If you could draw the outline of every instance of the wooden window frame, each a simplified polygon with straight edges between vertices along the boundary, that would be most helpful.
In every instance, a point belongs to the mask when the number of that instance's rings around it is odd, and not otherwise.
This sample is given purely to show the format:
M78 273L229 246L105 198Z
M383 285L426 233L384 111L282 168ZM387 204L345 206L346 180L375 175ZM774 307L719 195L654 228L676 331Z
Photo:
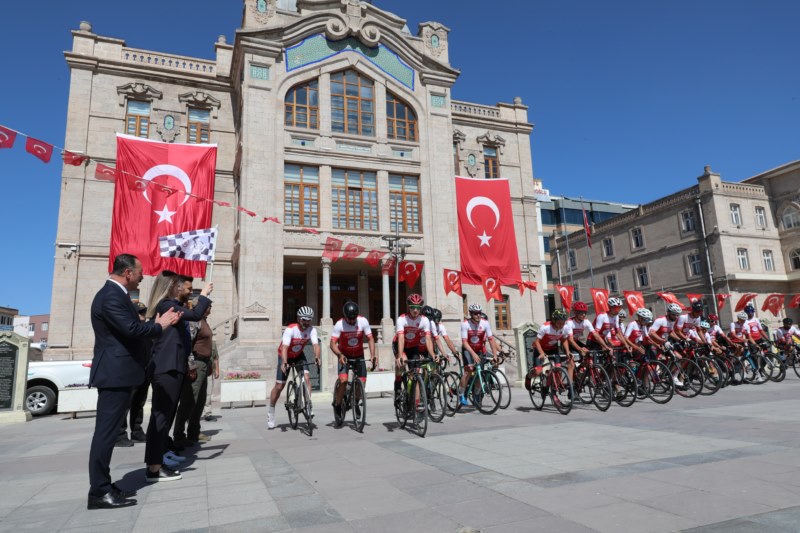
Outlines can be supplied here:
M510 308L509 295L503 295L503 301L501 302L494 300L495 329L499 330L508 330L512 329L512 324ZM505 318L501 318L503 309L505 312Z
M392 93L387 91L386 95L387 129L387 134L389 139L418 143L419 141L417 116L411 106ZM406 119L397 118L397 111L400 107L405 109ZM398 135L398 124L404 126L406 134L403 136ZM390 114L390 106L392 106L392 111Z
M150 101L128 99L126 103L125 130L126 134L144 138L149 138L149 130L151 122L150 117L150 113L152 113L152 106ZM135 102L147 104L149 112L147 116L129 113L129 106L130 102ZM142 122L145 122L144 126L145 130L143 135L140 135L140 130L142 127ZM131 120L133 120L133 131L131 131Z
M375 84L373 80L362 75L356 71L351 69L331 74L331 126L333 132L374 137L376 136L375 117L376 113ZM372 131L371 133L364 133L365 125L364 114L361 103L366 101L372 102L372 107L371 118L368 124ZM341 130L337 128L338 122L334 121L333 111L342 109L343 119ZM349 112L355 112L357 116L356 131L351 131L348 119ZM361 96L362 88L371 88L372 98L365 98ZM353 72L357 77L357 83L347 82L347 72ZM334 84L342 83L343 94L334 93ZM356 85L356 95L347 95L348 86ZM334 97L341 97L344 108L337 106L334 101ZM355 111L351 108L355 104Z
M300 168L300 181L287 181L286 176L286 165L284 168L284 224L292 226L319 227L320 218L319 173L319 168L311 165L289 164ZM288 187L297 188L299 211L296 213L298 220L296 224L289 218L295 215L295 211L290 211L287 207L287 192ZM303 178L306 168L315 168L317 171L317 183L306 183ZM310 200L313 206L316 201L316 211L305 212L305 200L311 189L316 190L316 200L312 196ZM316 215L316 224L313 223L313 219Z
M284 122L286 127L295 127L315 130L319 130L320 125L319 114L319 83L317 78L308 82L294 86L287 93L284 99ZM305 91L306 104L297 104L297 96L299 91ZM312 93L316 93L317 106L311 105L312 97ZM298 121L298 117L304 110L306 119L304 122Z
M340 209L339 215L332 214L333 229L346 229L375 231L379 229L377 177L377 172L340 168L334 168L332 172L335 173L339 171L344 172L345 182L344 187L331 183L332 190L331 198L332 206L338 204ZM351 226L350 211L356 194L359 202L354 202L361 206L355 220L361 225ZM375 188L364 187L364 174L371 174L375 176ZM343 228L339 223L343 217L345 224ZM344 203L337 197L343 193ZM370 201L367 196L371 192L373 197ZM372 216L373 206L375 215L373 220ZM350 182L358 178L358 183ZM369 222L366 226L364 221Z
M187 114L187 143L192 144L206 144L210 142L210 130L211 110L199 107L189 107ZM194 121L196 122L188 121L192 110L199 111L204 111L208 113L209 120L207 123ZM203 141L203 134L205 134L205 141Z
M392 185L389 186L390 210L390 230L393 231L397 222L396 209L393 207L399 198L400 206L399 208L402 215L402 219L400 231L407 233L422 233L421 185L419 176L396 174L390 174L389 178L397 177L402 178L402 188L399 190L392 188ZM416 217L418 229L413 229L413 220L409 221L408 216L410 198L416 198ZM408 177L417 181L417 192L407 191L405 181Z
M499 148L496 146L488 145L484 145L483 149L484 163L484 175L485 179L496 179L500 177L499 172ZM487 148L495 151L495 156L486 155L486 150Z

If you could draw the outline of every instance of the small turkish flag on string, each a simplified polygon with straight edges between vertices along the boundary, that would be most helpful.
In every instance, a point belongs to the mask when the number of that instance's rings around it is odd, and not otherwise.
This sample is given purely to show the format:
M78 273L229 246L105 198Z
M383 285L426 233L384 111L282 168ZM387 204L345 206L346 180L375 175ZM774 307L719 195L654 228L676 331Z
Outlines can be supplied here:
M700 300L702 299L703 294L690 293L686 293L686 296L690 303L690 304Z
M609 311L608 302L608 290L604 289L591 288L590 291L594 306L596 314L606 313Z
M97 180L114 182L117 176L116 169L100 163L96 164L95 177Z
M530 289L528 290L536 291L538 286L537 282L531 281L521 281L517 284L521 297L524 293L525 288Z
M375 250L371 250L365 259L365 262L372 267L376 267L380 265L380 261L386 254L386 252L379 251Z
M328 237L326 240L324 252L321 256L329 258L333 262L337 261L340 257L343 241L339 239L332 237Z
M365 247L358 245L350 243L345 246L344 251L342 258L346 260L350 260L355 259L359 256L365 251Z
M256 213L243 207L239 206L237 209L242 212L243 212L252 217L256 217Z
M269 222L273 222L277 224L280 224L280 222L278 218L276 217L263 217L262 222L263 223Z
M503 302L503 296L500 285L493 277L489 277L482 280L482 284L487 302L493 299Z
M313 234L319 234L321 233L317 230L312 228L302 228L303 231Z
M445 296L454 291L458 296L462 297L461 273L459 271L444 269L443 272Z
M422 264L415 263L408 261L402 261L399 266L399 281L404 281L408 288L413 288L415 285L421 274Z
M628 307L629 313L632 316L640 309L645 307L645 304L642 292L638 291L623 291L623 295L626 301Z
M222 201L214 200L214 203L222 207L232 207L230 203Z
M784 294L769 294L764 301L761 307L761 311L769 310L776 317L780 314L780 310L783 305L784 301Z
M725 301L730 298L730 294L716 294L718 311L720 311L724 308L725 304Z
M749 301L754 299L756 297L756 293L746 293L741 297L737 303L735 308L735 312L739 312L742 311Z
M62 158L64 163L68 165L75 166L79 166L83 164L88 160L88 156L83 155L64 150L62 153Z
M30 153L45 163L49 163L53 152L53 145L44 142L28 136L26 143L26 151Z
M386 261L382 267L382 274L393 275L395 270L395 267L397 262L396 258L393 257Z
M0 149L5 148L12 148L15 142L16 137L17 133L13 130L0 126Z
M796 294L791 300L788 305L788 307L793 308L797 308L800 304L800 294Z
M682 304L672 293L668 292L658 292L655 294L661 298L668 304L676 304L680 306L682 310L686 310L688 308Z
M559 293L561 300L562 307L567 310L571 309L572 305L572 301L574 292L574 286L556 285L556 288Z

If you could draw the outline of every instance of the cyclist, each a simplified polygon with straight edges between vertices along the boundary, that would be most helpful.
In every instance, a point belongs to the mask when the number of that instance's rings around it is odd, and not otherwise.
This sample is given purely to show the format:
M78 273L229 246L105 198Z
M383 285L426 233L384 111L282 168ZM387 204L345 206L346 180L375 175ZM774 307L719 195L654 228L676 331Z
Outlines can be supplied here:
M540 329L534 342L533 347L537 354L534 361L534 367L527 374L525 380L525 388L530 391L533 384L538 383L544 366L550 356L554 357L555 363L560 365L561 359L559 352L559 347L563 348L567 358L568 372L570 383L573 379L574 363L569 348L568 337L565 332L565 326L567 319L567 313L561 309L556 309L551 313L550 321L545 323Z
M745 322L749 329L752 342L756 344L763 345L766 341L765 335L763 335L764 327L760 321L755 316L755 308L750 302L744 307L744 311L747 315L747 319Z
M442 315L441 311L435 308L433 311L434 317L433 324L436 328L438 335L438 346L440 355L446 353L444 349L445 345L447 346L452 354L456 355L456 349L446 330L445 325L441 323Z
M278 349L279 358L276 371L276 382L270 394L270 403L268 409L267 427L272 430L275 426L275 406L283 390L287 379L288 363L298 362L299 358L305 360L303 351L308 342L312 343L316 365L320 366L320 347L316 328L310 325L314 315L312 308L303 305L297 312L297 323L291 324L284 330L281 343ZM311 388L309 371L304 368L304 378L310 394Z
M415 360L420 358L420 345L425 344L428 352L432 352L431 332L429 320L420 314L424 301L421 295L413 293L407 297L407 313L400 316L397 321L397 330L392 342L392 346L395 357L398 361L395 382L395 392L399 391L402 373L402 368L406 360Z
M624 336L628 342L631 348L631 353L637 353L649 359L652 355L652 342L648 336L649 325L653 320L653 314L648 308L639 308L634 315L635 319L628 323Z
M600 334L595 329L591 322L586 317L588 310L587 304L581 301L576 301L573 305L573 316L567 320L564 327L564 331L572 348L582 356L589 352L587 344L592 342L605 351L610 351L611 349Z
M708 314L707 320L710 326L710 333L713 341L714 341L721 347L725 347L730 349L734 349L730 341L718 323L720 318L715 314Z
M438 330L433 320L434 316L433 308L425 304L421 309L421 313L429 322L431 333L431 343L434 349L429 352L427 348L427 343L421 343L419 349L420 357L423 358L429 357L438 363L438 356L435 348L438 346Z
M618 324L620 333L624 336L624 332L626 331L626 325L625 321L627 317L627 312L623 309L621 310L620 310L617 316L618 316Z
M658 317L653 323L648 332L650 339L656 346L665 351L671 351L673 347L670 340L681 313L681 306L675 303L672 303L667 306L667 312L665 316ZM675 385L679 387L683 386L683 382L677 377L677 368L673 374L673 381ZM678 352L672 352L677 359L683 358Z
M705 320L701 320L698 326L697 334L704 344L708 346L713 354L720 355L724 352L715 340L714 336L711 332L711 326L709 322ZM716 372L712 367L712 374L716 374Z
M333 405L334 409L339 410L346 388L348 377L348 359L362 359L355 364L354 371L362 383L366 384L367 374L366 362L364 360L364 338L366 337L373 369L377 362L377 353L370 326L367 319L359 314L359 307L355 302L349 301L343 305L343 318L336 322L332 329L330 341L330 348L332 352L338 359L338 380L335 390Z
M797 336L800 337L800 330L793 323L793 319L787 317L782 320L783 326L774 331L775 341L778 346L784 349L791 348L794 343L793 336Z
M689 314L681 314L673 331L674 336L681 340L695 340L705 345L705 339L701 336L693 337L690 332L697 332L697 328L703 319L702 315L703 311L703 304L698 300L694 300L691 305L691 309Z
M753 340L750 334L750 330L746 322L748 320L748 316L745 311L741 311L736 316L736 322L731 322L729 330L729 338L733 344L736 356L741 356L744 350L744 343L754 344Z
M620 298L612 297L607 300L609 311L606 313L601 313L596 315L595 322L595 328L609 346L614 347L625 346L625 340L619 324L619 314L624 303ZM597 347L591 346L594 350Z
M461 323L462 355L464 370L460 385L460 401L462 405L468 405L465 393L466 386L475 368L480 362L482 357L485 353L485 347L487 340L492 353L492 357L496 359L498 348L488 321L484 317L482 307L478 304L471 304L468 309L469 317Z

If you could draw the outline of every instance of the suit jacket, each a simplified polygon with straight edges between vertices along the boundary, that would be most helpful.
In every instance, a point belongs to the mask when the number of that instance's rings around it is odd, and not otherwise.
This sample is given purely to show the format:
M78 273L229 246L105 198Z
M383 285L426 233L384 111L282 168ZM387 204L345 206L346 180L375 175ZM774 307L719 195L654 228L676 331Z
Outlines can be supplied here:
M91 305L91 320L95 338L94 352L90 374L90 385L98 388L121 387L134 387L143 383L145 376L144 370L149 356L149 340L161 336L162 328L157 323L141 321L134 305L129 296L116 284L109 279L96 295Z
M152 359L147 369L148 375L163 373L174 371L184 374L187 372L187 363L188 357L191 353L192 342L187 323L201 320L212 301L206 297L201 295L194 309L184 308L179 301L174 299L164 299L157 306L157 313L162 314L173 308L184 313L181 320L171 328L167 329L155 342L152 349Z

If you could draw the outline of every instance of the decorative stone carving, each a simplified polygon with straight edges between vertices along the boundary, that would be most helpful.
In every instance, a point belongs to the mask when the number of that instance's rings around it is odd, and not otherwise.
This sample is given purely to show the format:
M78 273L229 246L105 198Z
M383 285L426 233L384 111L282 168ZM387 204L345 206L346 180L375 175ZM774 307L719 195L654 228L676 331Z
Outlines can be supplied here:
M163 93L149 85L139 82L133 82L117 87L117 91L119 98L119 106L125 106L126 99L140 100L149 102L155 99L162 99Z
M178 97L180 103L185 103L191 106L208 109L213 109L212 114L215 119L218 115L218 111L221 106L221 101L207 93L200 91L195 91L182 94Z
M447 304L441 310L443 314L450 315L455 314L459 314L463 311L461 311L455 308L451 305Z
M465 150L466 156L463 160L464 165L470 177L476 178L483 169L483 160L481 156L481 153L475 150Z
M266 25L275 15L277 8L277 0L251 0L249 3L249 8L256 22L261 25Z
M154 113L153 118L156 124L156 130L163 142L173 142L180 133L180 119L181 113L163 110L159 110Z
M460 145L462 143L467 140L466 139L466 135L461 131L457 129L453 129L453 142Z
M492 133L491 131L487 131L484 135L477 137L477 141L482 145L496 147L503 155L503 150L506 143L506 140L500 136Z
M366 5L356 0L346 0L346 16L333 16L326 24L326 36L330 39L336 41L343 39L351 35L355 37L365 45L371 48L376 47L379 43L381 35L380 30L376 24L364 18L366 11Z
M245 308L245 313L254 314L267 314L268 309L260 304L257 301Z
M429 54L434 57L438 57L446 51L448 45L447 38L447 31L445 27L437 23L427 23L422 29L422 38L426 49Z

